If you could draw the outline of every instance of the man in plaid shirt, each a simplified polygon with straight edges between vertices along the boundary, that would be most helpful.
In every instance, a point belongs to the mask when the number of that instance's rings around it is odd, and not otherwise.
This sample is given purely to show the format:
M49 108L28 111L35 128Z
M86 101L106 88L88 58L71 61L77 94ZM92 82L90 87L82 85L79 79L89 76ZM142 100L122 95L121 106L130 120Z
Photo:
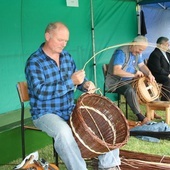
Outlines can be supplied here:
M81 155L80 151L76 142L72 134L71 129L67 123L73 110L75 106L74 101L74 89L77 88L82 91L90 93L94 93L95 87L93 83L85 78L85 72L82 70L77 70L74 60L71 56L67 51L63 50L67 43L69 39L69 30L64 24L59 22L55 22L48 25L45 31L45 43L42 44L37 51L32 54L28 59L26 63L25 72L28 85L32 118L35 125L37 127L48 134L49 136L53 137L55 142L54 145L57 152L65 164L68 170L87 170L85 162ZM117 149L100 157L99 166L102 169L106 167L108 169L114 169L110 167L120 164L119 154L119 150ZM107 159L105 158L110 157Z

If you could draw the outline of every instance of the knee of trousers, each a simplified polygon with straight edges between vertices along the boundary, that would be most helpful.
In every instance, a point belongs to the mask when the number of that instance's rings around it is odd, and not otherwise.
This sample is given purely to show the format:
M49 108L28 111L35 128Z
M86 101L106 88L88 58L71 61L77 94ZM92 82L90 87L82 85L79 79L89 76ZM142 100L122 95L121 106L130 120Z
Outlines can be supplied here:
M132 98L136 97L136 93L133 87L129 87L128 90L127 88L124 94L124 95L127 100L128 97Z

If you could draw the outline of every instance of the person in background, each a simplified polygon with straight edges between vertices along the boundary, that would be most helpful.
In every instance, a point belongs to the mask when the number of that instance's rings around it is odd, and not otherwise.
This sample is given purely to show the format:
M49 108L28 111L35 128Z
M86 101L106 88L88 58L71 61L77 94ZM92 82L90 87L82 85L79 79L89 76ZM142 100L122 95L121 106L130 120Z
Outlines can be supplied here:
M144 63L142 57L142 52L146 49L148 45L148 41L146 37L142 36L137 36L130 45L120 47L120 48L116 49L110 60L106 77L106 87L111 90L120 94L124 95L127 102L133 112L137 117L138 121L141 121L141 124L144 124L148 122L148 119L141 112L140 107L136 93L131 83L127 83L129 82L133 79L136 79L145 76L147 76L151 82L156 80L148 68ZM155 117L157 117L156 113L155 112Z
M60 22L55 22L48 25L45 31L45 42L41 44L38 50L33 53L28 59L26 63L25 70L26 78L28 85L28 89L29 93L32 119L36 127L47 133L50 137L54 138L54 146L56 151L59 155L62 160L65 164L68 170L87 170L86 164L84 160L81 155L80 150L73 136L72 131L68 123L71 114L75 106L74 101L74 87L84 92L91 93L95 93L95 85L85 77L85 72L82 70L77 70L75 63L71 55L66 51L64 49L69 39L69 31L66 25ZM105 154L99 156L99 163L98 165L100 170L113 170L118 169L115 167L120 165L119 150L120 149L116 149Z
M168 52L170 43L169 44L169 39L166 37L159 37L157 40L157 46L152 52L149 57L148 62L147 60L147 65L150 70L155 78L155 79L158 83L162 84L161 99L163 101L169 101L170 99L170 53Z

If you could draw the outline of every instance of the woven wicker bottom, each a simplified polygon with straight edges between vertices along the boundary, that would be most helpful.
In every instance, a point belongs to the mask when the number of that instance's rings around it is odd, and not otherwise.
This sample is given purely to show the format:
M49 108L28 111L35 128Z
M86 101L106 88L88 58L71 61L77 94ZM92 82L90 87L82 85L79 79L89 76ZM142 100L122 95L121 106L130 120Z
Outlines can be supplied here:
M82 154L83 158L93 158L114 149L119 148L126 144L129 136L129 127L125 117L120 109L111 101L107 98L96 94L83 94L78 100L76 106L70 119L70 125L72 129L74 135Z
M137 94L138 98L141 103L144 103L151 102L159 98L161 90L160 89L159 85L155 82L150 82L146 77L142 77L140 78L133 84Z

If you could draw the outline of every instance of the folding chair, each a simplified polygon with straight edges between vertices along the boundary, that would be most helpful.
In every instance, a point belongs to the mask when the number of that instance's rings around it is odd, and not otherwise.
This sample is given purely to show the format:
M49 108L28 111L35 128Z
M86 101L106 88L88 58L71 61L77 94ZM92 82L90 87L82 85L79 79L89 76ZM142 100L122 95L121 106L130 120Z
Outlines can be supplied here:
M25 112L25 102L28 102L29 101L29 97L28 92L27 83L25 82L18 82L17 85L17 89L20 101L21 107L21 134L22 150L22 157L24 160L25 156L25 131L26 129L40 131L42 131L35 127L30 125L31 126L26 126L24 121L25 119L24 120ZM56 165L58 166L58 153L55 151L54 146L54 138L53 141L53 148L55 160Z
M105 97L106 93L110 93L117 94L118 98L117 100L118 102L118 107L120 107L121 101L121 94L117 93L106 88L105 82L108 68L108 64L103 64L102 68L103 72L104 80L103 89L103 93ZM125 108L126 111L126 117L128 120L128 106L127 101L125 102L126 106L125 105L126 109Z

